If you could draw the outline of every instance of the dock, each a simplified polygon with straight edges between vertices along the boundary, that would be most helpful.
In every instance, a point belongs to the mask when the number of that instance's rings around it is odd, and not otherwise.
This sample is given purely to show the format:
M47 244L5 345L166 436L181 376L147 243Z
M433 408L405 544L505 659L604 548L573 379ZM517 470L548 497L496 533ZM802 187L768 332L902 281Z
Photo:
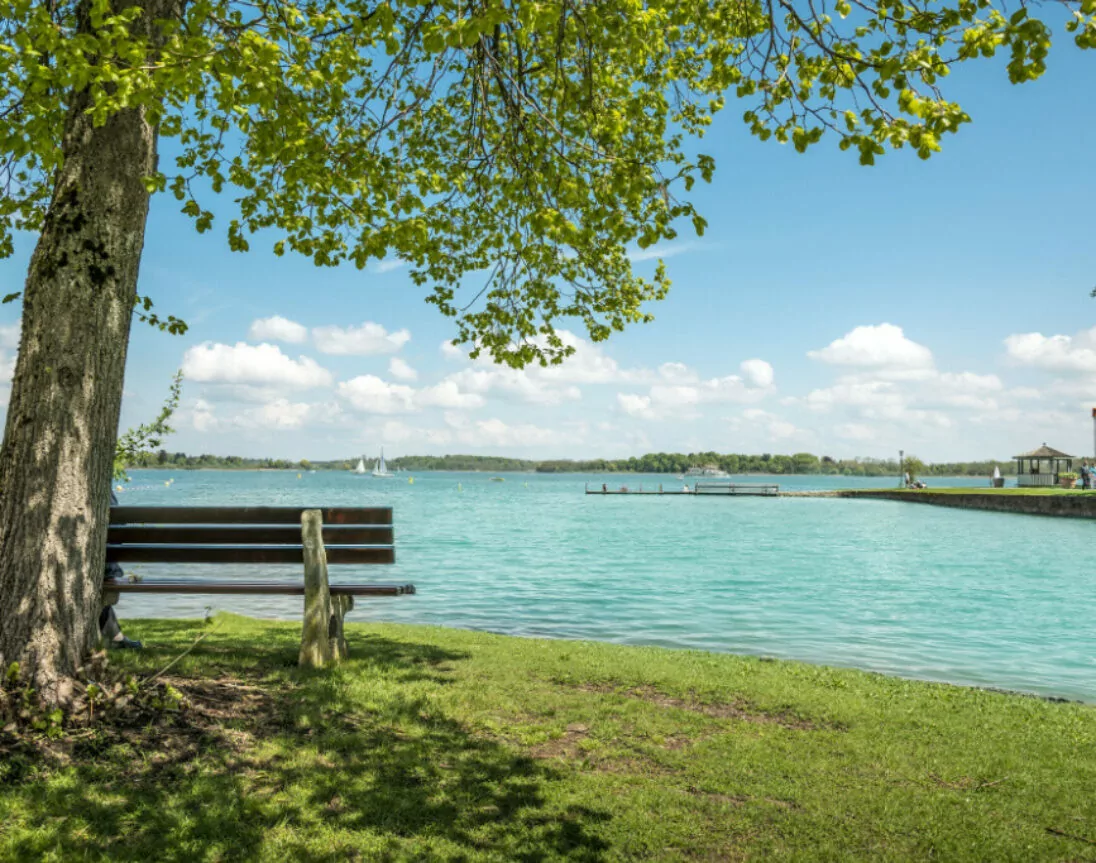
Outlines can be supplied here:
M706 481L695 483L691 488L687 485L666 489L664 483L658 484L657 488L644 488L641 482L637 488L630 488L626 485L615 488L611 488L606 484L594 489L589 488L589 483L585 484L585 495L616 495L687 496L780 496L779 484L748 484L728 482Z

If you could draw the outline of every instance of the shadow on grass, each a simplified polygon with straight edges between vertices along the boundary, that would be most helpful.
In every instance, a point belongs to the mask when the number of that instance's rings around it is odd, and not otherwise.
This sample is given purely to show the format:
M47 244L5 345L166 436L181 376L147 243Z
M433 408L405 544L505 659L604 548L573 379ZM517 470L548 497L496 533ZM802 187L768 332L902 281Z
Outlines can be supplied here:
M427 697L429 688L449 679L446 670L468 656L427 645L357 635L352 651L357 661L337 672L301 674L287 671L293 632L259 645L235 633L197 646L187 660L201 672L185 671L171 681L189 697L193 708L155 728L110 727L76 747L71 768L0 787L0 812L5 804L21 816L17 832L0 822L0 856L37 860L45 856L172 861L207 859L381 860L412 859L603 860L607 847L597 827L610 816L569 802L560 772L498 743L474 735ZM351 688L372 674L386 684L357 698ZM153 627L142 626L141 636L154 636Z

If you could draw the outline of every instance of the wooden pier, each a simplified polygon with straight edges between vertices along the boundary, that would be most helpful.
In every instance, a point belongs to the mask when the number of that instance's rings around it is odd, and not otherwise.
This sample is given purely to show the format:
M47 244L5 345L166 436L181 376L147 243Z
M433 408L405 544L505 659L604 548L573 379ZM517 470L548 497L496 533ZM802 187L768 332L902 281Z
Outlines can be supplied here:
M663 483L658 484L657 488L644 488L642 482L636 489L625 486L610 488L606 483L599 488L590 489L588 482L585 486L585 495L634 495L669 496L780 496L779 484L750 484L707 481L695 483L693 487L685 485L679 487L666 489Z

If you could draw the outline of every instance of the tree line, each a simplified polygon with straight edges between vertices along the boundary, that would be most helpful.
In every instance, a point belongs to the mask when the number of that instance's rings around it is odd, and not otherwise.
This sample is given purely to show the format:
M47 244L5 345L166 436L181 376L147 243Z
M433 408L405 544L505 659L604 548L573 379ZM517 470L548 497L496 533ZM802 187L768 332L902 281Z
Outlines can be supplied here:
M527 460L497 456L468 455L408 456L388 460L389 469L418 472L441 471L569 473L599 474L605 473L682 474L692 468L712 467L733 474L759 473L785 475L895 476L917 464L916 474L932 476L990 476L996 466L1004 474L1015 473L1015 463L1010 460L989 460L924 464L912 455L902 467L895 458L890 460L867 458L839 459L802 452L793 454L726 454L703 452L699 453L655 453L615 460ZM298 460L170 453L162 449L157 452L132 453L125 466L129 468L218 469L324 470L349 471L355 467L359 457L329 460Z

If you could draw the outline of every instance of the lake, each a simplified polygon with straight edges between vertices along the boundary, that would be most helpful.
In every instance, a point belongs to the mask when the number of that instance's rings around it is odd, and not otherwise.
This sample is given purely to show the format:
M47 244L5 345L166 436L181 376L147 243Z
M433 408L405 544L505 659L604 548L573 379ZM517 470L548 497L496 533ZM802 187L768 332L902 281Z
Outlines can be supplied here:
M424 473L384 480L330 472L133 471L119 502L126 505L393 506L398 563L391 567L332 567L332 579L414 582L420 592L413 597L359 601L348 619L434 624L528 636L585 639L753 654L860 668L901 676L1005 688L1096 702L1096 571L1086 553L1096 527L1089 521L969 511L893 502L823 498L638 497L583 495L584 485L680 486L669 476L501 474L505 482L492 482L488 474ZM200 617L210 608L261 617L300 618L301 600L275 597L129 596L118 607L120 617ZM803 476L774 478L786 490L881 487L895 480ZM127 570L149 576L187 572L255 578L255 568L134 565ZM985 478L932 479L931 486L986 485ZM268 567L270 577L300 578L299 567Z

